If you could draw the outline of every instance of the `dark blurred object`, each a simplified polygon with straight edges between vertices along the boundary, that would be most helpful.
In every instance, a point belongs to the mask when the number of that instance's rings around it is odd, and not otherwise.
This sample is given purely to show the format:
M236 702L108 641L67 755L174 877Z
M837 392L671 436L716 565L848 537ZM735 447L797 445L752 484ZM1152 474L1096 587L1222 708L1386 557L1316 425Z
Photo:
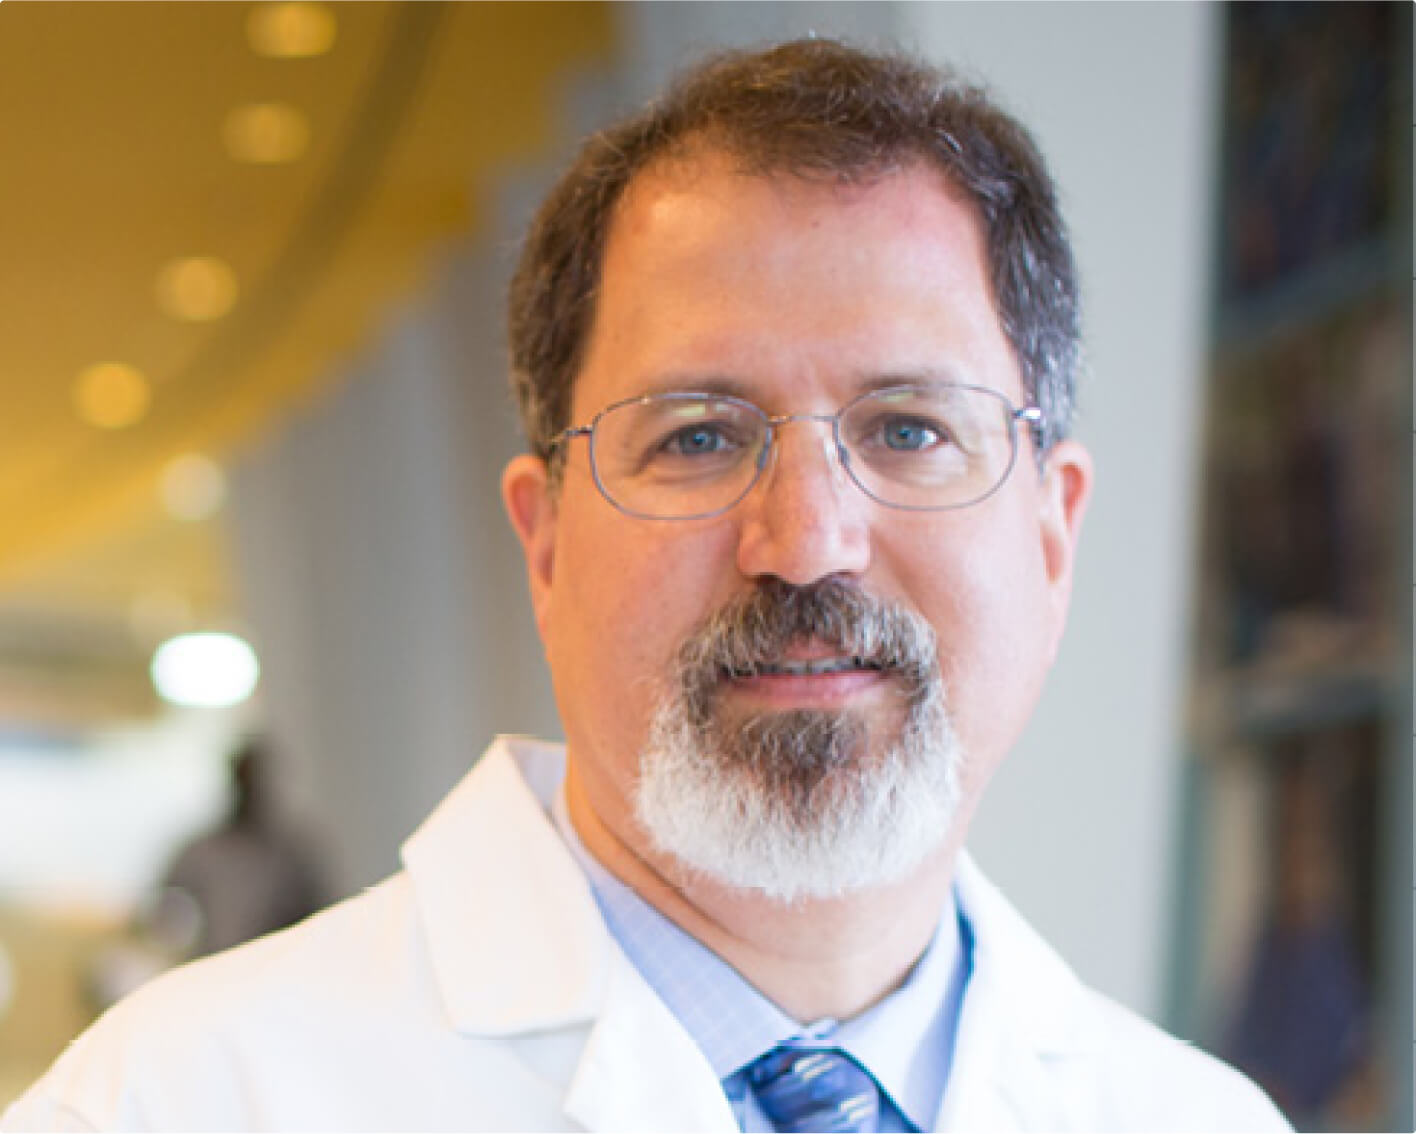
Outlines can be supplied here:
M1398 68L1391 46L1400 32L1400 5L1380 3L1297 3L1233 4L1228 10L1230 72L1227 85L1222 284L1225 299L1247 296L1372 240L1380 240L1393 215L1395 203L1388 156L1388 135L1399 123Z
M1375 295L1305 319L1303 324L1217 361L1216 386L1211 398L1206 599L1214 617L1223 619L1212 642L1222 662L1271 666L1389 655L1397 650L1395 604L1398 545L1403 537L1391 515L1404 457L1402 376L1407 364L1402 309L1396 299Z
M1277 777L1275 848L1270 907L1255 947L1227 1055L1260 1083L1299 1126L1322 1127L1341 1117L1370 1121L1372 1113L1341 1115L1362 1085L1373 1078L1370 983L1373 964L1371 927L1355 925L1353 906L1371 869L1371 820L1376 744L1364 744L1359 729L1331 735L1332 749L1282 754ZM1354 777L1353 772L1364 765L1368 775ZM1348 750L1344 740L1363 746Z
M1411 662L1412 482L1406 479L1412 390L1412 6L1404 3L1281 3L1224 5L1224 113L1203 497L1203 536L1189 721L1182 902L1170 1018L1177 1031L1238 1061L1268 1089L1299 1129L1412 1129L1412 919L1406 890L1412 859Z
M307 841L278 817L271 788L271 757L262 741L252 740L233 759L234 806L226 823L180 850L163 880L161 894L150 918L159 935L168 940L190 937L189 955L198 956L220 951L297 922L324 905L327 893L317 859Z

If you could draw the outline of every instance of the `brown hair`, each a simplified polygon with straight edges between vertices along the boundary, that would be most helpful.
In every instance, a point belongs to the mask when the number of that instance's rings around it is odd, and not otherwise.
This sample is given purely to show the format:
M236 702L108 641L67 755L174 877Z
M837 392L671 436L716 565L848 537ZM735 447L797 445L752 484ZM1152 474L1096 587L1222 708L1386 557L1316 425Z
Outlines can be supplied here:
M569 425L571 390L593 322L602 256L615 207L631 179L653 161L682 152L695 142L732 155L748 172L863 182L922 160L941 170L975 204L984 224L994 295L1003 330L1017 356L1027 396L1044 411L1038 434L1041 453L1069 431L1080 358L1079 301L1074 263L1054 188L1040 153L1023 127L991 102L985 93L905 55L868 53L828 39L807 39L756 52L729 51L683 74L664 97L637 115L591 137L542 205L529 231L508 295L512 379L531 450L548 459L556 435Z

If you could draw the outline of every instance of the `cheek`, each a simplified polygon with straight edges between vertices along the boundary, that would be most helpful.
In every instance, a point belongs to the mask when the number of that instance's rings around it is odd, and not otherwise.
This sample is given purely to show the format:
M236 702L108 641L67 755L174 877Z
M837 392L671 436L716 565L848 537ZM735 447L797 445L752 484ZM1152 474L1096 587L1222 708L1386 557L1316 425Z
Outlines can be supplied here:
M960 738L986 775L1016 740L1039 694L1048 663L1045 575L1038 540L1027 538L1027 527L1009 524L1001 532L980 524L937 542L933 553L916 572L905 592L934 626L938 637L941 670Z
M597 740L608 737L637 747L654 705L656 689L686 635L720 600L716 586L721 583L721 550L701 533L670 529L615 514L607 517L586 507L564 510L558 543L546 647L567 734L588 728Z

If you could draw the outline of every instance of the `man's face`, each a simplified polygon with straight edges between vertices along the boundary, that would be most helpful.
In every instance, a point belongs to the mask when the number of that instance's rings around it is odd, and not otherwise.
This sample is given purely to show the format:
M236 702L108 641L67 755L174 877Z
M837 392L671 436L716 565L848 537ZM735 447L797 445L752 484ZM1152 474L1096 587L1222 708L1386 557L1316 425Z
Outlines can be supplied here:
M508 508L526 549L533 600L569 745L572 807L581 802L617 840L652 861L658 853L633 815L640 763L681 651L711 617L765 587L841 584L913 614L932 628L949 718L961 755L955 825L945 842L956 846L983 786L1030 714L1065 623L1075 539L1091 481L1087 455L1073 443L1056 446L1041 476L1026 437L1011 477L997 493L968 508L942 512L904 511L881 505L859 490L836 461L828 424L800 421L778 431L775 456L750 494L724 515L689 521L643 520L616 510L594 487L585 439L571 440L559 494L550 492L541 463L524 456L511 464L503 482ZM571 421L578 425L615 402L655 391L733 392L773 415L831 414L867 389L892 382L954 382L994 389L1019 407L1025 403L1017 366L992 303L982 231L972 209L933 171L916 166L856 188L741 174L719 154L654 165L631 183L609 232L594 324L573 393ZM806 713L849 715L868 737L892 737L902 725L900 677L892 672L857 671L723 678L711 696L713 712L726 721ZM789 642L784 661L820 658L834 649L810 636ZM878 758L864 743L858 760Z

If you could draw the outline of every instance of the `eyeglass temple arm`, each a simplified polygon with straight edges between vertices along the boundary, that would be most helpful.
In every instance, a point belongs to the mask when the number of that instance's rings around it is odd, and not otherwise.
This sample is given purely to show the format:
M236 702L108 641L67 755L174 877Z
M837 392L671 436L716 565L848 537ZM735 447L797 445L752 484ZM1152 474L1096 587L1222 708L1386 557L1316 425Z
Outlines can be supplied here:
M1036 447L1040 450L1045 450L1047 446L1046 428L1041 408L1035 405L1029 405L1015 411L1013 415L1015 421L1024 422L1030 430Z
M593 427L588 425L573 427L568 427L550 439L547 445L548 452L553 452L567 442L577 436L589 436L592 432Z

